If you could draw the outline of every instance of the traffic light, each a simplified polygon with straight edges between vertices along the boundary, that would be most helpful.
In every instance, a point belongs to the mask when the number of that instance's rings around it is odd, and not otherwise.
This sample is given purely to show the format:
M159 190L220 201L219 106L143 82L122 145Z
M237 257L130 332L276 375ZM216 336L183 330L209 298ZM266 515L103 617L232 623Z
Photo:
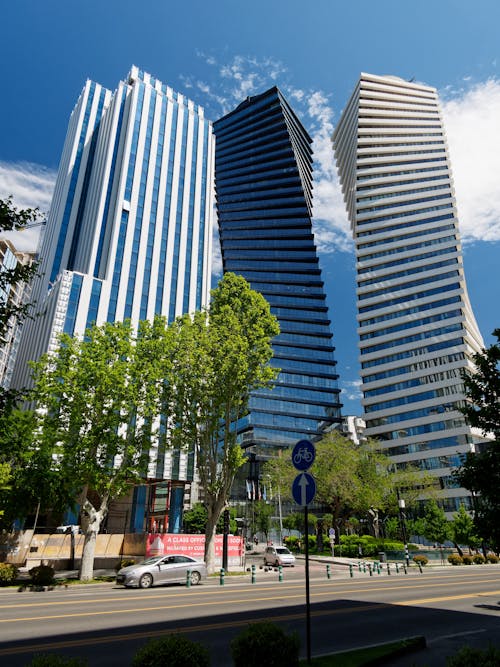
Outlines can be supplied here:
M228 535L230 531L230 513L229 509L225 509L223 513L223 534Z

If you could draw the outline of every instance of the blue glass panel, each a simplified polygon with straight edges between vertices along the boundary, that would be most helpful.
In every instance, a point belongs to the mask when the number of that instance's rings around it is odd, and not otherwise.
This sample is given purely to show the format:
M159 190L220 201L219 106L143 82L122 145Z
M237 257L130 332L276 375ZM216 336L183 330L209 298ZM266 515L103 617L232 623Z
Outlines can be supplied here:
M50 275L50 282L54 282L61 269L61 261L67 235L68 227L75 196L75 192L80 173L81 164L92 106L94 100L96 84L91 82L83 120L78 141L77 150L72 170L65 206L58 237L54 259Z
M81 274L74 273L72 277L72 282L68 302L63 332L72 336L74 333L74 327L78 310L83 278Z
M86 324L86 329L96 322L97 318L101 292L102 285L102 281L98 279L93 279L91 291L91 295L88 312Z

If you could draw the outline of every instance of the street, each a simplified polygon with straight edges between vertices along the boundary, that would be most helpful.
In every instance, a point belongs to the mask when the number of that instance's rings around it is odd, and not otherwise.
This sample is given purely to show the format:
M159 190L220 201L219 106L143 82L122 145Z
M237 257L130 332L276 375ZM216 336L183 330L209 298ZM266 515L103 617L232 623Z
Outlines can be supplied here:
M103 665L129 665L134 652L150 637L157 637L173 632L181 632L210 647L213 666L232 665L229 647L230 640L251 621L272 620L300 633L303 656L305 652L305 591L303 562L294 567L284 570L283 581L278 581L278 572L256 569L256 584L251 583L250 575L226 577L223 587L217 577L200 586L188 588L181 586L160 587L148 590L126 589L112 584L61 586L49 591L35 592L8 589L0 591L0 664L14 667L26 665L34 654L43 650L87 658L91 667ZM421 575L416 568L408 574L362 574L356 568L351 579L347 569L333 566L331 579L326 578L325 566L311 562L311 642L313 655L336 651L423 634L430 643L443 637L463 635L463 644L472 636L494 639L500 631L500 565L426 569Z

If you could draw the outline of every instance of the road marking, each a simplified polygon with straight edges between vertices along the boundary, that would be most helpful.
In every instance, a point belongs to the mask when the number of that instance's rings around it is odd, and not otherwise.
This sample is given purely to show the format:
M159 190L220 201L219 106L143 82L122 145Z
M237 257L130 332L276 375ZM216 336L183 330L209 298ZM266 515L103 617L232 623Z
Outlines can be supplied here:
M486 632L486 628L482 628L480 629L467 631L434 637L433 639L427 640L427 645L433 644L443 640L456 638L457 637L461 637L469 635L478 634Z
M187 632L191 633L203 631L245 626L252 621L248 619L238 621L201 624L195 626L189 625L162 630L138 632L102 637L92 637L92 644L107 644L121 641L145 639L173 634ZM0 649L0 656L27 653L33 653L39 651L47 651L64 648L73 648L88 645L88 638L75 640L66 640L57 642L33 644L28 646ZM409 601L385 603L370 603L336 609L312 611L311 616L316 617L330 615L357 613L400 605L404 606L422 603L422 600L409 600ZM53 618L119 613L158 610L178 607L178 605L166 606L166 607L99 612L95 612L29 619L9 619L18 621L29 620L46 620ZM429 598L429 601L437 601L449 599L457 599L488 595L499 595L500 591L494 591L437 598ZM305 618L305 612L300 613L269 616L268 620L275 622ZM481 632L485 630L476 630L457 634L456 636ZM195 603L189 606L197 606L209 604L220 604L216 602L212 603ZM240 602L244 604L253 600L233 600L232 603ZM276 598L260 598L253 601L265 601ZM300 597L294 595L281 597ZM438 641L438 637L431 641Z
M17 603L0 605L0 609L13 609L17 608L61 606L80 604L91 604L124 601L126 593L124 589L124 596L104 597L98 598L94 597L82 600L58 600L38 602L24 602L20 599ZM342 590L342 594L362 593L384 591L424 588L429 586L428 582L403 583L385 579L372 586L360 588L349 588ZM176 593L169 593L169 598L181 598L185 599L186 595L213 596L215 592L220 593L226 596L230 593L237 594L255 592L257 584L247 588L226 586L223 591L219 588L191 589ZM298 589L303 590L304 582L292 583L281 582L278 589L275 582L265 582L265 587L272 583L276 596L272 598L263 598L263 600L282 598L285 591ZM332 582L326 581L311 583L311 589L315 589L328 587L330 593L338 582ZM163 587L157 594L138 594L132 600L161 600L160 593ZM470 583L476 584L497 583L498 577L492 578L478 579ZM440 582L432 582L433 588L450 586L450 583ZM350 582L351 587L354 582ZM181 607L186 605L181 603ZM164 607L154 607L160 609Z
M434 602L438 602L452 600L466 599L475 597L490 596L495 596L500 595L500 590L494 591L486 591L450 596L435 597L418 599L405 601L395 602L393 604L402 606L406 606L422 604L426 604Z
M107 616L115 614L122 614L177 609L186 605L173 604L171 605L165 605L140 608L120 609L83 612L68 614L45 615L33 617L25 617L4 619L0 619L0 624L4 624L18 622L52 620L63 618L74 618L90 616ZM261 597L245 599L208 601L190 602L189 607L199 607L221 605L225 602L228 604L243 604L274 601L277 599L284 600L289 600L299 598L303 599L303 593L284 595L282 591L279 594L268 597ZM404 601L394 601L383 604L390 605L406 606L451 600L465 599L474 597L500 595L500 591L477 591L479 592L449 596L416 599ZM315 591L312 596L318 597L331 594L331 591Z
M247 619L239 621L223 622L202 624L194 626L192 625L152 631L153 630L102 637L92 636L91 640L92 644L104 644L130 640L146 639L180 633L203 632L209 630L226 629L232 627L238 627L247 626L251 620ZM57 642L33 644L28 646L0 649L0 656L54 650L54 649L79 647L88 645L89 638L74 640L65 640ZM354 613L392 606L390 604L380 603L372 603L358 606L332 610L312 611L311 615L315 617L344 613ZM305 618L305 612L285 615L268 616L268 621L277 622Z

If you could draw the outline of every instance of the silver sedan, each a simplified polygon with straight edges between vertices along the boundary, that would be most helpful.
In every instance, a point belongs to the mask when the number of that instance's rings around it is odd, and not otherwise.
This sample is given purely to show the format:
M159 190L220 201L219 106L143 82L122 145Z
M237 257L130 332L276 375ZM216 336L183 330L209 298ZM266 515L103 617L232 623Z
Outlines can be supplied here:
M117 583L129 587L149 588L152 586L173 583L187 583L188 569L191 584L195 585L207 577L206 564L202 561L183 555L153 556L139 563L120 569L116 578Z

